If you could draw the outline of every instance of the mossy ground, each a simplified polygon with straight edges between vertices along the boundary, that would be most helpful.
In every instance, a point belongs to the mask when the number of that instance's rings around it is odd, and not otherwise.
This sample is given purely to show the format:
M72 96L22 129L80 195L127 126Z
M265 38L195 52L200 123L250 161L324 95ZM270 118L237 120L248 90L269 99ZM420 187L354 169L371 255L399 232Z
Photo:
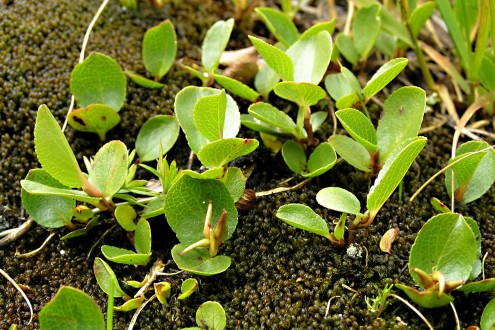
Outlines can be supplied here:
M159 279L171 281L173 293L169 308L152 301L141 313L136 327L140 329L172 329L194 325L195 310L206 300L218 300L227 311L228 328L319 329L357 329L424 328L418 317L402 304L391 300L391 304L379 318L367 309L364 298L376 296L385 285L399 282L412 284L407 269L408 253L418 231L427 219L434 214L428 200L434 196L446 201L447 197L440 179L431 184L414 203L407 204L407 199L424 181L448 161L452 130L439 128L428 134L429 142L405 178L403 202L395 193L369 229L359 231L356 241L364 250L362 257L354 258L330 245L324 238L292 228L273 217L278 207L288 202L302 202L312 207L330 222L339 215L317 206L314 195L321 188L334 185L354 191L363 202L372 181L343 163L296 191L260 198L256 209L240 214L236 235L221 247L221 252L232 257L233 263L228 271L218 276L200 278L200 290L183 303L176 300L182 280L190 277L187 273ZM0 61L0 127L1 133L0 230L18 225L20 221L19 182L29 169L37 166L32 140L33 125L38 104L46 103L59 120L63 119L70 100L68 82L71 69L77 61L82 35L100 1L72 2L52 1L43 2L7 1L0 5L0 54L4 60ZM0 250L0 266L18 282L31 288L30 298L36 313L51 299L61 285L70 285L88 292L105 311L107 298L99 288L92 273L92 260L99 255L99 245L91 251L92 246L111 225L103 221L88 237L60 242L59 235L36 257L24 259L15 257L16 251L22 253L36 249L48 235L49 231L37 226L11 246ZM170 4L158 11L145 6L137 13L123 10L112 1L95 28L87 52L95 50L111 55L126 69L143 71L140 55L141 38L146 29L167 18L173 20L179 39L179 56L199 57L199 46L207 28L217 20L232 16L228 2L215 1L208 7L199 0ZM120 139L132 147L139 127L153 114L172 113L174 96L183 87L199 83L175 67L165 78L167 88L157 91L148 91L129 83L127 103L121 111L122 123L108 134L108 140ZM483 237L483 251L489 253L485 263L487 277L495 276L494 241L495 188L484 197L459 211L478 220ZM257 167L248 181L249 187L258 191L270 189L291 175L280 157L273 159L262 149L238 163L242 166L256 163ZM28 326L29 312L21 297L5 279L0 278L0 329L6 329L14 322L22 329L38 328L37 318ZM478 324L483 306L493 297L491 293L469 295L455 294L455 304L463 327ZM153 232L153 259L160 258L167 263L171 260L170 249L177 241L163 218L150 220ZM69 130L69 139L79 158L94 154L101 144L95 136ZM422 311L437 329L454 329L453 311L447 308ZM147 272L147 268L112 264L120 280L141 280ZM378 245L381 235L394 226L400 230L391 255L381 252ZM186 141L182 138L171 154L184 167L188 153ZM124 231L117 229L104 238L104 243L121 246L126 240ZM132 317L132 313L116 313L114 329L124 329ZM164 272L174 272L174 263L170 262ZM134 291L124 286L130 294Z

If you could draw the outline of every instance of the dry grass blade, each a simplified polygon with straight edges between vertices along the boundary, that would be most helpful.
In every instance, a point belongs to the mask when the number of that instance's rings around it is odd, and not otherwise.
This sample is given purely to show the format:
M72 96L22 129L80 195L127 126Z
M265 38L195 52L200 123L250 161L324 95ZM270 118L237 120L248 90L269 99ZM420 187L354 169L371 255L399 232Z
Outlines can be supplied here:
M33 309L31 304L28 298L24 292L21 288L15 281L15 280L10 277L4 270L0 268L0 274L6 278L19 292L22 296L23 298L26 302L30 310L30 319L28 324L30 324L33 318Z
M459 117L458 115L453 101L448 90L445 85L436 85L436 89L438 94L442 101L448 113L455 123L456 125L459 121Z

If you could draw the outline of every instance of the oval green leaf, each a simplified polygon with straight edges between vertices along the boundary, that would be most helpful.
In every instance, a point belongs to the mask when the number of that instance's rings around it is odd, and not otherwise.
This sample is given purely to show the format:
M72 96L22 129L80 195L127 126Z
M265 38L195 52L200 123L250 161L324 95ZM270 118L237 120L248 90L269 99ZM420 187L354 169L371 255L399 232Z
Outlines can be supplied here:
M104 104L109 106L118 112L122 107L125 101L127 82L125 75L120 66L114 59L101 53L93 52L81 63L77 65L71 73L70 84L70 89L81 108L84 108L92 104Z
M106 197L112 197L122 187L126 180L127 174L128 152L124 143L116 140L106 143L95 155L92 168L88 171L90 175L88 179L94 186L97 189Z
M311 127L313 131L314 132L319 129L322 124L323 124L325 120L328 116L328 112L324 111L319 111L311 113L310 121Z
M151 229L149 224L147 220L142 217L137 223L134 235L134 244L137 254L151 254Z
M287 204L282 206L277 210L276 217L288 224L297 228L311 232L322 236L328 238L330 237L330 235L327 222L313 211L310 207L302 204Z
M123 304L119 306L114 306L114 310L117 311L124 312L128 312L136 309L140 307L144 301L145 297L146 296L139 296L139 297L131 299L127 301Z
M250 101L255 102L260 96L260 94L247 85L237 80L223 75L217 74L213 74L215 81L231 93L235 95Z
M325 142L319 144L311 154L308 160L307 170L300 174L304 177L315 177L321 175L329 170L335 165L337 158L335 151L329 143Z
M106 245L103 245L101 248L103 255L110 261L121 264L138 265L146 265L149 261L152 253L146 254L138 254L133 251Z
M218 140L223 138L223 128L225 123L226 105L227 102L225 90L222 90L219 94L208 96L204 96L197 101L194 107L193 115L194 123L198 131L210 141L210 142Z
M209 168L216 167L221 167L226 165L231 161L245 155L249 154L257 148L259 144L258 140L253 139L231 138L218 140L204 146L197 155L199 159L204 166Z
M266 7L260 7L255 9L255 12L259 14L262 19L269 30L275 37L278 41L282 43L287 47L293 44L298 39L299 35L298 31L296 27L292 21L281 11Z
M150 89L157 89L161 88L165 86L165 84L160 83L153 80L151 80L130 70L126 70L124 71L126 75L126 76L130 78L133 82L142 87Z
M366 172L371 172L371 160L369 151L361 144L351 138L347 136L341 135L334 135L330 137L329 142L337 153L347 162L358 170Z
M284 80L289 81L294 81L294 64L290 56L281 50L269 44L258 38L249 35L249 38L255 47L258 52L269 66Z
M235 167L229 167L226 172L223 173L223 177L219 179L225 184L231 195L234 202L237 202L243 195L245 190L246 184L247 179L239 168Z
M98 305L93 301L89 295L78 289L70 287L62 286L53 299L43 307L39 314L39 318L40 328L44 330L54 330L58 329L75 330L105 330L105 324L103 315Z
M179 124L177 120L174 116L162 115L157 115L147 120L141 128L136 139L136 150L142 162L152 161L167 153L174 145L179 135Z
M427 308L436 308L444 306L454 301L454 298L448 294L442 293L439 296L439 292L434 290L430 291L419 291L415 289L402 284L396 284L395 286L400 289L403 290L412 301L421 306Z
M106 132L116 126L120 121L120 116L114 109L109 106L102 104L92 104L86 108L73 110L68 117L68 124L75 129L84 132L89 132L98 134L101 141L105 141Z
M225 329L226 325L226 317L225 312L222 306L217 302L211 301L207 301L201 305L198 309L196 313L196 321L198 326L212 330L221 330Z
M75 201L71 199L56 196L31 194L22 188L21 193L22 205L32 219L41 226L48 228L59 228L70 222L73 217L72 210L75 206ZM48 186L57 188L68 189L68 187L63 185L48 174L45 170L39 169L31 169L25 179L44 184Z
M232 260L226 256L218 255L212 258L209 254L208 249L202 248L197 248L190 251L185 254L180 253L189 245L181 243L174 246L172 250L172 257L179 269L198 275L207 276L215 275L223 272L229 268Z
M320 87L312 83L304 82L288 82L280 82L274 87L274 91L278 96L293 102L301 106L311 106L316 104L326 96L325 91Z
M227 215L228 235L226 239L230 238L234 232L237 225L237 220L238 214L233 200L229 191L222 182L214 179L203 179L193 178L188 175L184 175L173 185L167 194L165 200L165 215L171 228L176 234L180 242L189 245L194 243L204 238L203 230L209 202L211 201L213 206L212 219L212 227L214 228L224 209L227 211Z
M268 103L263 102L259 102L249 106L248 111L252 116L271 126L279 128L284 131L291 134L295 134L296 129L296 125L292 119L289 116L272 105Z
M108 296L110 293L111 286L114 290L114 297L126 297L127 295L121 288L114 272L111 268L103 259L96 257L94 263L93 269L98 285Z
M342 125L346 130L355 140L361 144L371 153L376 152L377 148L377 136L374 127L369 118L364 115L361 111L351 108L350 108L340 110L335 113L336 116L339 120Z
M495 327L495 299L492 299L485 307L482 314L480 324L482 330L493 330Z
M83 175L80 169L74 154L69 145L57 122L46 105L41 105L38 110L34 132L34 136L35 150L37 157L43 168L48 174L61 183L71 188L78 188L83 186Z
M176 298L179 300L183 300L187 298L194 292L198 289L199 285L199 281L194 278L187 278L181 285L181 294Z
M142 47L142 57L146 69L156 77L160 79L167 73L175 61L177 45L176 44L176 36L173 24L168 20L165 21L147 31L144 36Z
M380 15L380 7L377 3L367 7L363 7L357 11L354 17L352 27L352 34L355 48L361 56L363 58L367 58L369 53L374 45L379 33L381 24Z
M284 143L282 147L282 155L284 159L285 163L286 163L290 170L297 174L299 174L306 170L307 163L307 159L304 150L301 145L293 141L289 140Z
M336 18L333 18L332 20L324 22L320 22L315 24L310 27L305 31L302 34L299 38L299 40L303 40L314 36L318 34L322 31L326 31L332 35L334 31L336 22Z
M334 74L329 74L325 79L325 87L327 91L334 100L338 101L345 97L349 97L349 95L355 95L354 89L352 88L347 79L342 73L336 73ZM355 101L357 101L357 96L354 96L352 102L347 102L352 104L346 106L342 106L338 107L340 109L352 106Z
M219 62L220 58L226 47L228 43L232 30L234 26L234 19L232 18L225 21L219 21L214 24L207 32L204 40L202 46L202 62L203 66L208 72L212 72L217 69Z
M467 293L472 293L490 291L494 289L495 289L495 278L491 278L487 279L468 283L464 285L455 290L461 291Z
M353 65L355 65L358 63L360 56L354 44L353 39L349 36L342 33L341 33L337 35L335 39L335 43L338 49L345 59Z
M337 187L328 187L319 191L316 196L316 200L320 205L333 210L337 211L356 215L361 214L360 211L361 208L360 203L356 196L350 192L344 189Z
M245 126L252 130L262 133L264 133L276 136L282 136L289 137L293 135L277 127L272 126L250 114L241 114L241 123Z
M89 203L95 205L100 202L100 198L90 196L84 192L79 190L73 190L53 187L45 184L29 180L21 180L21 185L24 190L30 194L42 195L53 196L57 196L77 200L83 202Z
M406 58L396 58L381 66L368 82L364 88L363 87L363 92L366 100L368 100L392 81L404 68L407 65L408 61Z

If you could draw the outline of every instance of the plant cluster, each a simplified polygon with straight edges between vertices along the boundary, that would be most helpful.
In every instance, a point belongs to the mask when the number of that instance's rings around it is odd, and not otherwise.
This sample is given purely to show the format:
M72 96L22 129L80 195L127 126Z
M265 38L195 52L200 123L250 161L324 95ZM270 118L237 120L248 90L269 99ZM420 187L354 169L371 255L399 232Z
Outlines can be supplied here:
M373 180L364 209L355 193L333 186L322 188L316 195L317 204L342 214L333 226L305 204L290 203L279 207L275 216L290 225L323 236L336 246L343 247L354 242L357 230L371 226L380 210L399 186L402 190L404 176L428 141L419 133L427 107L427 95L423 89L413 86L400 87L385 98L380 120L370 103L408 64L408 59L398 56L385 62L363 86L356 75L339 61L340 55L354 67L366 62L374 48L389 57L402 53L410 47L417 53L422 71L427 72L417 36L435 8L433 1L411 8L408 1L399 2L405 28L382 4L360 1L349 33L342 32L332 41L336 20L315 24L300 34L292 20L297 10L290 1L284 1L281 11L270 8L254 8L276 40L274 46L259 37L248 36L254 48L243 53L244 67L257 68L248 74L254 82L230 74L229 67L234 61L225 59L226 49L235 23L234 19L216 22L207 32L201 48L201 64L179 62L178 66L200 79L202 86L188 86L176 94L174 115L160 115L150 118L138 132L134 151L118 140L105 143L93 157L84 159L86 171L82 170L59 125L46 105L39 106L34 131L35 149L41 168L31 170L22 182L22 203L31 218L45 228L67 228L71 231L61 239L67 239L88 234L102 218L110 218L127 233L129 249L119 246L101 245L101 254L111 263L145 266L153 259L151 244L153 234L148 219L164 216L179 242L170 252L178 268L193 275L212 276L227 270L231 264L230 256L221 254L221 244L234 235L238 220L237 204L246 192L246 176L234 161L251 153L259 146L259 140L238 137L241 125L258 133L260 141L275 154L280 152L288 168L297 176L310 179L324 174L343 160ZM454 138L452 159L444 169L446 189L452 200L451 211L436 200L433 206L442 213L429 219L420 231L410 252L409 272L422 291L403 284L396 284L412 301L426 308L440 307L453 302L452 291L477 292L495 289L495 279L476 280L482 272L481 252L481 233L475 220L454 212L455 203L469 203L481 197L495 182L495 153L486 142L470 141L457 146ZM125 102L127 77L144 88L163 88L161 80L175 63L177 38L172 23L168 20L146 31L143 39L142 54L144 66L154 79L129 71L124 72L116 61L104 54L92 53L72 70L69 88L80 108L68 113L67 122L76 130L97 133L103 142L107 132L120 122L119 111ZM446 70L468 95L484 94L485 98L468 111L469 116L492 100L491 77L477 73L480 67L493 70L493 53L480 51L489 43L490 29L481 26L474 51L467 49L469 29L475 23L464 21L460 32L455 24L454 11L446 1L438 1L437 5L449 28L469 83L450 67ZM146 278L125 282L138 291L132 297L124 291L110 265L103 258L95 258L94 273L100 287L108 296L107 329L111 329L113 311L136 311L135 318L148 302L155 299L166 305L171 295L171 282L157 280L157 276L166 276L162 260L155 260ZM105 328L103 315L87 295L73 288L63 287L52 301L44 307L39 317L42 329L55 329L54 320L62 315L69 322L76 322L95 329ZM192 153L203 166L199 170L182 169L166 156L178 139L182 129ZM206 302L198 309L196 320L199 328L222 329L226 326L225 313L217 302ZM327 136L321 130L330 113L339 121L345 133ZM180 299L185 299L198 289L198 280L191 278L182 283ZM494 325L494 303L489 303L480 323L487 330ZM382 295L373 301L372 308L383 310L392 287L387 287ZM157 178L150 180L136 179L136 173L140 166ZM246 113L241 114L236 97L250 102ZM270 102L274 96L288 108L281 109ZM120 1L127 7L136 9L136 1ZM465 117L457 121L459 131L469 118ZM114 306L115 297L124 299L122 306ZM489 22L488 13L482 13L481 23ZM238 1L239 10L246 10L246 3ZM489 7L489 1L481 1L481 9ZM339 111L326 111L330 104ZM146 297L153 283L153 296ZM144 164L156 160L156 167ZM262 59L252 56L254 49Z

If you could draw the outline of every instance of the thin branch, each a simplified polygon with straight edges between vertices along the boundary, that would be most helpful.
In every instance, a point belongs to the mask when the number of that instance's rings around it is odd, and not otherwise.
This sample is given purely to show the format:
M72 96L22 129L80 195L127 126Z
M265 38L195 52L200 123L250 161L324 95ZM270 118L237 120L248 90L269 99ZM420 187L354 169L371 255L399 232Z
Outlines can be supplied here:
M15 241L18 239L31 228L35 221L30 218L20 226L16 228L11 229L1 233L6 233L6 235L4 238L0 239L0 247L6 246Z
M430 330L434 330L434 329L430 323L428 321L422 314L422 313L406 300L403 298L395 294L391 293L389 295L397 299L405 304L421 318L428 327Z
M22 258L27 258L32 257L39 253L39 252L43 250L43 249L50 241L56 234L55 230L54 232L53 230L50 234L40 247L32 251L22 254L16 254L17 257Z
M32 322L33 316L33 309L31 304L28 298L24 292L20 287L4 270L0 268L0 274L6 278L19 292L22 296L23 298L26 302L30 310L30 319L28 324L30 324Z

